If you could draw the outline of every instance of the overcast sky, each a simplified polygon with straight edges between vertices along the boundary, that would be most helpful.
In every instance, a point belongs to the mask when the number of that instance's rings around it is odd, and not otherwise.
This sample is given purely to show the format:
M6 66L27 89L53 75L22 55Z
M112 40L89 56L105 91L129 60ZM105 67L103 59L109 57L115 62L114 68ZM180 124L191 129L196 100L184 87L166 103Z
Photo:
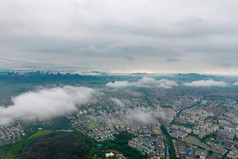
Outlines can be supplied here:
M75 70L79 72L95 70L110 72L155 72L159 73L190 72L221 74L238 74L238 0L0 0L0 69L27 70L50 70L54 69L67 70Z

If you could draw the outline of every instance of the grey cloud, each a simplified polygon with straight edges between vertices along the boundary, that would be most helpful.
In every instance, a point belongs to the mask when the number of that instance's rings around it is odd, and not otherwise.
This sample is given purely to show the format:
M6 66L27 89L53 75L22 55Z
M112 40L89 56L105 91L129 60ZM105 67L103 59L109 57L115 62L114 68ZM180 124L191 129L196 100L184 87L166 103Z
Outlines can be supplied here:
M135 59L134 58L130 56L126 58L131 61Z
M169 62L177 62L181 60L177 58L176 58L167 58L166 61Z
M195 38L198 37L206 37L216 35L214 36L223 35L227 35L231 34L238 33L234 26L230 26L225 24L220 24L219 26L215 26L217 25L216 23L212 23L211 21L204 18L196 17L192 16L194 17L187 17L182 20L182 21L178 23L178 27L182 28L181 29L179 35L183 37Z
M124 57L131 60L134 56L138 57L142 56L161 57L180 56L182 56L184 52L181 50L177 48L162 46L157 43L153 43L143 42L144 43L138 42L127 42L123 43L112 43L108 45L100 46L95 45L93 46L85 47L83 46L79 48L79 53L80 53L86 56L97 56L116 57ZM128 57L130 54L129 59Z
M216 72L223 72L236 73L237 65L237 58L238 22L235 20L238 15L237 11L238 7L237 2L224 0L204 2L199 0L189 1L184 0L180 1L171 0L167 1L157 0L140 0L142 1L132 0L126 4L121 0L101 1L93 0L89 1L83 0L64 0L60 1L53 0L50 2L45 0L37 1L32 1L22 0L21 2L9 0L2 0L0 8L0 29L0 53L2 57L19 59L23 57L32 61L45 61L52 64L41 69L52 69L57 61L64 67L71 65L82 72L91 65L96 65L99 70L113 72L117 71L120 72L144 71L143 68L148 72L203 72L207 71L211 73ZM0 65L0 69L6 67L15 67L19 68L24 65L24 61L18 60L18 62ZM195 57L198 64L203 63L199 66L193 66ZM35 69L30 63L27 67ZM176 66L172 62L176 62ZM80 67L76 66L80 63Z

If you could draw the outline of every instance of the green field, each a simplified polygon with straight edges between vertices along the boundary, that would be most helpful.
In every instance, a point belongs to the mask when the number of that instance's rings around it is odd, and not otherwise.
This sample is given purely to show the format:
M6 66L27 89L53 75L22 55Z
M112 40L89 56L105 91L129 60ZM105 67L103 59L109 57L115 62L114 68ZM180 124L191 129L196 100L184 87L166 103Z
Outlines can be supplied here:
M193 136L189 136L183 139L183 141L184 141L191 144L198 146L207 150L210 150L210 147L208 146L204 143L203 143L195 137Z
M37 137L50 134L52 131L50 130L40 130L36 132L27 139L33 139Z
M101 127L101 124L95 121L90 121L92 122L88 123L88 126L92 129L98 128Z

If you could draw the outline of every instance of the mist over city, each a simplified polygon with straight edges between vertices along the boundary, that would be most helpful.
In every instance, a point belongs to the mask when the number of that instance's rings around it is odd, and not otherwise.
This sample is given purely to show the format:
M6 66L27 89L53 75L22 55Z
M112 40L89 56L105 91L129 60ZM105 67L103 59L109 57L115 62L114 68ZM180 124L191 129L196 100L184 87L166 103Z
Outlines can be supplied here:
M39 1L31 0L1 0L0 5L0 159L181 159L238 159L238 20L238 0L179 0L67 0L43 0Z

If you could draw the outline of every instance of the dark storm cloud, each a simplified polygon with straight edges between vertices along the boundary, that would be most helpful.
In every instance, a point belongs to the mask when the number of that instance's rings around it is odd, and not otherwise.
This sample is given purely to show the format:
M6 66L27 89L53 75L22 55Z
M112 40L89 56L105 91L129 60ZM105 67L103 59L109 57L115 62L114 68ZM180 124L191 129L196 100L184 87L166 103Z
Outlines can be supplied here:
M238 2L234 0L222 0L212 1L198 0L190 1L184 0L180 1L172 0L165 1L159 0L132 0L128 1L112 0L68 0L58 1L54 0L48 1L44 0L40 1L16 0L2 0L0 7L0 53L1 61L0 68L34 68L34 61L44 61L45 66L41 68L48 69L59 65L63 68L73 68L82 71L86 71L95 69L112 72L185 72L218 73L227 73L231 74L237 72L238 68L237 64L238 54L238 21L235 20L238 15ZM5 59L15 59L14 63Z

